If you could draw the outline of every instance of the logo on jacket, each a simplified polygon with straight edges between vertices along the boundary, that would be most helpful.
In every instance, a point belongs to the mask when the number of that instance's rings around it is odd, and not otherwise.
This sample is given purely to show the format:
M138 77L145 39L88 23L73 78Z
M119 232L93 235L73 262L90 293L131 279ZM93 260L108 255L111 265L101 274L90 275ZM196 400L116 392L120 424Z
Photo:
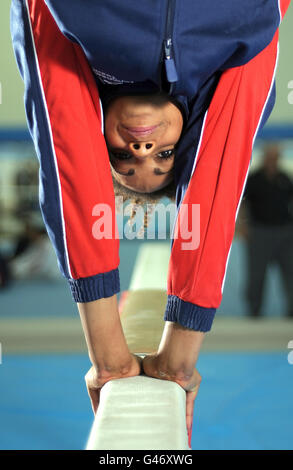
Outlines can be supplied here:
M119 79L112 75L106 73L95 68L93 68L93 72L97 75L102 82L102 83L107 84L114 85L118 85L126 83L134 83L134 81L119 80Z

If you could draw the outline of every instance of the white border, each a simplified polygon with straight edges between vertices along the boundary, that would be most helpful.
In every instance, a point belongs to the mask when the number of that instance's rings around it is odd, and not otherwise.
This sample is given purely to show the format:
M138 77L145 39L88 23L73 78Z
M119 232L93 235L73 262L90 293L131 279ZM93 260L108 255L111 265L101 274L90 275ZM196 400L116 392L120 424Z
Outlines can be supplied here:
M280 24L282 20L282 16L281 9L280 0L278 0L278 7L280 19L279 24Z
M103 136L104 134L104 121L103 108L101 99L99 99L100 105L101 122L101 129Z

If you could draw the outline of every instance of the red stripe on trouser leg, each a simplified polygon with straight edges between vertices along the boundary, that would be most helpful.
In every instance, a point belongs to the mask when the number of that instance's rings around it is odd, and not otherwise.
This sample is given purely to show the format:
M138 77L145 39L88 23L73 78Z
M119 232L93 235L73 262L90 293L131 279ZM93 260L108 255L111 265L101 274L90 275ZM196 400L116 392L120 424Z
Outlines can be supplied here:
M248 171L254 137L272 85L277 55L278 30L271 43L251 61L240 67L229 69L223 73L215 92L207 114L195 170L190 181L182 203L187 205L188 220L191 220L192 204L200 204L200 240L199 247L193 250L182 250L182 244L188 240L183 240L177 225L174 233L178 232L178 238L174 239L169 263L167 292L180 298L185 301L207 308L218 308L222 298L222 284L225 272L227 259L234 233L236 213Z
M279 2L280 8L282 18L282 20L289 6L291 0L280 0Z
M69 40L61 33L45 3L39 0L28 0L33 35L49 119L48 127L51 127L61 189L66 241L71 271L73 278L82 278L110 271L117 268L119 264L119 240L110 234L110 238L97 240L92 233L93 224L95 220L92 214L93 208L101 202L110 206L109 219L114 231L115 224L115 203L113 186L107 149L101 129L101 115L98 90L91 69L81 48Z

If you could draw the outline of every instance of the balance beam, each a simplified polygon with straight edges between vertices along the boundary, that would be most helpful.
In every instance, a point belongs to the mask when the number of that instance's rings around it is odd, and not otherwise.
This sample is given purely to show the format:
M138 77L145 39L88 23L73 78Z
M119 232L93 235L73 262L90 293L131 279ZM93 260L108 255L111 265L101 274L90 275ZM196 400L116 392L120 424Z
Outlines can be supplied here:
M139 376L109 381L101 389L99 406L94 420L86 446L86 450L190 450L186 427L186 394L182 387L174 382L148 377L144 374ZM158 350L165 322L163 318L167 297L165 286L170 249L169 243L148 242L142 245L137 257L129 288L124 297L121 312L121 323L130 352L142 357Z

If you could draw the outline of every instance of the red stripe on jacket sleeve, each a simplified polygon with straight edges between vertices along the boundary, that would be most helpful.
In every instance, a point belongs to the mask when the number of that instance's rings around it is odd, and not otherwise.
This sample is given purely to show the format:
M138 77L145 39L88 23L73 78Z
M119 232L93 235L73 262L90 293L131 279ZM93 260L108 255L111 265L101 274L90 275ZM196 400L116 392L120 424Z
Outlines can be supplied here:
M169 265L167 287L167 295L174 295L187 302L208 308L218 308L222 298L222 286L228 257L234 233L236 214L246 180L255 135L272 86L277 58L278 30L271 43L253 59L245 65L227 70L222 75L208 110L202 134L201 144L198 152L197 163L180 207L174 233L177 237L173 243ZM193 204L200 204L200 225L196 216L192 227L193 235L197 240L197 231L199 230L199 246L188 250L182 249L182 244L192 241L184 239L181 233L181 215L188 217L189 229L191 226Z
M44 1L36 0L28 0L29 11L33 36L43 91L49 119L48 125L51 129L58 176L60 183L65 233L65 240L72 277L78 279L110 271L117 268L119 264L119 240L113 236L115 225L115 200L108 154L101 128L101 113L98 90L90 67L80 46L70 41L61 33ZM112 229L110 238L95 239L92 232L95 219L92 214L95 206L101 203L105 204L110 208L109 219Z
M281 15L281 20L283 19L286 12L288 8L291 1L292 0L279 0L279 4Z

